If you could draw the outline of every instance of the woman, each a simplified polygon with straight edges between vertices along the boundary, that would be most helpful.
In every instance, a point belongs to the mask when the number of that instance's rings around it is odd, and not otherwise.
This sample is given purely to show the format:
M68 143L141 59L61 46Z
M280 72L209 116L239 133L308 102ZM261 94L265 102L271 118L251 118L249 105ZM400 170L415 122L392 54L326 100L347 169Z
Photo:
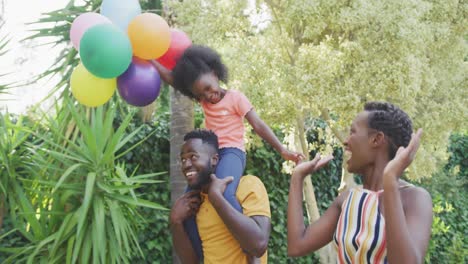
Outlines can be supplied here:
M322 158L318 155L311 161L298 165L293 172L290 187L288 210L288 254L292 256L302 256L317 250L333 241L336 247L338 263L423 263L429 240L432 222L432 202L429 193L423 189L412 185L400 179L403 172L411 163L419 146L422 130L412 133L412 124L407 114L397 107L389 103L371 102L365 105L364 111L358 114L352 123L350 133L345 143L345 150L351 154L347 164L348 171L360 175L363 180L363 186L354 188L339 195L321 217L309 226L304 226L302 203L302 188L304 178L325 165L331 160L331 156Z

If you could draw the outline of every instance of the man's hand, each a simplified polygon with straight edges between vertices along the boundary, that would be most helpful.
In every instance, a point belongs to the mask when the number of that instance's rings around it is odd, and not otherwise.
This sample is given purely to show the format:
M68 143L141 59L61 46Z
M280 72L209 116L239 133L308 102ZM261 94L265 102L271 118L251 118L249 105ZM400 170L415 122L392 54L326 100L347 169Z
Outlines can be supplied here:
M170 214L170 220L171 224L180 224L186 219L191 216L195 215L198 211L201 203L200 191L191 191L186 193L177 199L172 208Z
M176 251L181 263L199 263L198 257L191 243L187 233L184 228L183 221L189 217L196 214L199 209L201 202L200 191L190 191L178 198L172 207L170 214L170 228L172 236L173 246Z
M208 192L208 198L211 200L216 197L217 198L223 195L227 185L228 184L233 181L233 177L231 176L227 177L223 179L219 179L215 174L211 174L210 177L211 177L211 181Z

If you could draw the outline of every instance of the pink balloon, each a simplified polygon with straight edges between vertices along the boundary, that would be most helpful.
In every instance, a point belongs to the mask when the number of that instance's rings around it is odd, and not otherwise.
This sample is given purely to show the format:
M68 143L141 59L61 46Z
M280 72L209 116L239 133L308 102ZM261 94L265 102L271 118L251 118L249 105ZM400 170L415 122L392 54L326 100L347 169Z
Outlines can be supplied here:
M70 33L70 39L72 43L76 50L79 50L81 38L87 29L98 24L108 23L112 23L108 18L104 16L97 13L91 12L87 12L89 13L84 13L75 18L71 26Z

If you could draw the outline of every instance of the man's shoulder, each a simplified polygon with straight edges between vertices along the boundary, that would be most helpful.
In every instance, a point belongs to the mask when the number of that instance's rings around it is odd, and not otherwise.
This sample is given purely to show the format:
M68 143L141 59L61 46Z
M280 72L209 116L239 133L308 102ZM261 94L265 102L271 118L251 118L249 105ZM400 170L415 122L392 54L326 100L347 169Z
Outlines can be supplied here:
M239 185L240 187L241 185L246 188L249 188L249 186L259 185L264 186L264 185L260 178L254 175L245 175L241 177Z
M266 189L262 181L258 177L251 175L246 175L241 178L237 191L236 196L242 206L244 215L251 216L264 216L271 217L270 206L268 194Z
M258 198L262 197L267 196L267 192L265 187L262 181L257 176L251 175L246 175L241 177L237 190L237 195L238 199L242 201L244 199L248 197L252 194Z

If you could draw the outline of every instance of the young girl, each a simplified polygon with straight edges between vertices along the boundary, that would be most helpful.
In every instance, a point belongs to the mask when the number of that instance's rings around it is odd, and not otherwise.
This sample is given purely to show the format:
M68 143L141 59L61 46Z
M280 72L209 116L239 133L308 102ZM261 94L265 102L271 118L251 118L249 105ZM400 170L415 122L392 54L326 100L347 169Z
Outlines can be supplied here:
M220 149L219 153L220 159L216 169L216 176L221 179L231 175L235 178L227 187L224 193L225 197L233 207L242 213L242 209L236 198L236 190L245 167L246 158L244 140L245 129L243 122L244 116L252 127L254 131L278 151L284 159L293 161L297 163L303 158L302 154L290 151L284 147L272 131L258 115L249 101L242 92L235 90L227 90L220 87L219 81L226 83L228 75L227 70L220 57L215 51L207 47L194 45L188 48L180 58L172 72L155 61L153 63L164 81L186 96L200 103L205 116L205 127L218 135ZM193 225L187 231L192 240L192 233L197 226ZM202 250L198 247L197 252Z

